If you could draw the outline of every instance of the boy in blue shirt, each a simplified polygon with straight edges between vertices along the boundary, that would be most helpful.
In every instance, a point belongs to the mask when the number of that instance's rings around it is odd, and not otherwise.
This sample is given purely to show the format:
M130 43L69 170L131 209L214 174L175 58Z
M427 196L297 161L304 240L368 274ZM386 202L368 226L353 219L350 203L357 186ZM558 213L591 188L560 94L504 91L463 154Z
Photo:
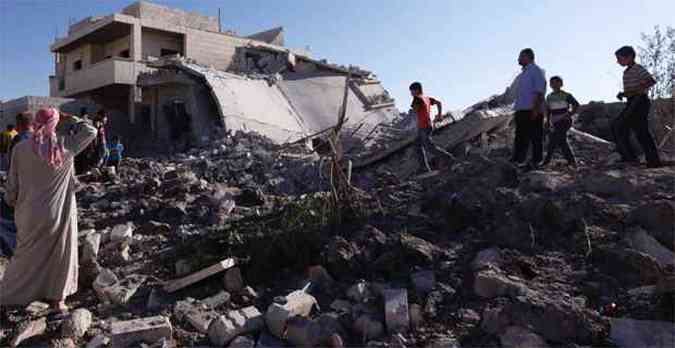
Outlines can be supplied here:
M108 146L108 165L115 167L116 172L119 170L119 166L121 162L124 149L124 146L120 142L120 138L117 136L113 136L111 142Z

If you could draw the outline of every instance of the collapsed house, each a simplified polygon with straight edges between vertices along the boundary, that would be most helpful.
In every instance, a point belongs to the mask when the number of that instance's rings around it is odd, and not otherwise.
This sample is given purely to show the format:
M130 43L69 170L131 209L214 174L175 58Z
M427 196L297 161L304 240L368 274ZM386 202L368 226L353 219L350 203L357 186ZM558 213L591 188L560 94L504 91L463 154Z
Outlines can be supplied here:
M50 96L89 100L109 111L111 133L120 135L133 148L162 148L180 133L198 142L212 134L215 128L256 131L278 142L294 141L329 128L334 124L343 101L346 77L350 76L348 100L348 125L355 136L367 137L379 123L390 121L397 115L393 100L372 73L353 67L345 68L311 58L308 51L284 47L284 28L276 28L244 37L230 31L222 32L218 18L177 10L141 1L124 8L120 13L99 17L90 17L70 26L67 37L56 40L50 47L55 56L55 75L50 77Z

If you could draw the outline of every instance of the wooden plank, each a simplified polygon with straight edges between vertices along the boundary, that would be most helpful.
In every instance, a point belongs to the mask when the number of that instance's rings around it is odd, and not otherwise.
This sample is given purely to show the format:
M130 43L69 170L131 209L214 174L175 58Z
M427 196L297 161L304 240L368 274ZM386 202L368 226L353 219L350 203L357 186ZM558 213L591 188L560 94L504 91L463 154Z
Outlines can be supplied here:
M195 283L213 275L233 267L236 263L235 259L231 258L222 261L209 267L185 277L171 281L167 282L163 287L164 291L168 293L172 293Z

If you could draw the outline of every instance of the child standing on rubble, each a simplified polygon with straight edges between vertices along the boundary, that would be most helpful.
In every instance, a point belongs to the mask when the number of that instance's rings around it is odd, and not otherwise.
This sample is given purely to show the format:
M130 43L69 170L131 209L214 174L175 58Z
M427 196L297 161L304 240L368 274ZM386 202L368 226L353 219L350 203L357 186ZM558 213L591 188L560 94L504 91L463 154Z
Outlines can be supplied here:
M443 156L452 159L452 155L443 150L432 142L431 136L433 128L431 117L431 107L436 104L437 110L437 115L434 120L436 122L442 120L442 103L434 98L428 97L423 94L423 88L421 82L415 82L410 85L409 89L413 98L411 106L417 117L418 132L416 141L418 150L420 166L430 173L432 171L427 152L432 152L437 156Z
M116 172L119 172L119 168L124 150L123 144L121 144L119 136L113 136L111 142L108 146L108 160L107 165L115 167Z
M559 76L553 76L550 80L550 84L553 91L546 98L546 102L548 117L546 124L547 128L552 126L552 132L549 137L549 141L547 155L543 163L544 166L549 164L555 151L559 148L570 166L576 167L576 160L572 150L569 144L567 134L573 123L572 117L577 111L580 105L573 95L567 92L562 90L563 84L563 79Z

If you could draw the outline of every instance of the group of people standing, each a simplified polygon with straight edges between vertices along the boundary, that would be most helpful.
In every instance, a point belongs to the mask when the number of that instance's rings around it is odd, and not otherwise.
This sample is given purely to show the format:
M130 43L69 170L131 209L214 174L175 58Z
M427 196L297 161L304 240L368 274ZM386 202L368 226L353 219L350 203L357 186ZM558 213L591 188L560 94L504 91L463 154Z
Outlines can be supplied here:
M516 96L514 106L515 137L511 161L523 168L534 169L548 165L557 151L561 151L569 166L576 167L577 161L568 140L568 133L573 123L573 117L578 111L580 104L572 94L562 89L564 83L562 76L552 76L549 81L552 92L546 96L547 83L544 71L535 62L535 52L527 47L520 52L517 63L523 68L516 81ZM627 98L626 106L619 116L614 119L611 125L617 152L621 155L621 163L640 163L630 141L631 132L635 133L637 139L644 151L648 168L656 168L662 165L655 142L649 131L648 118L651 104L647 91L657 83L651 75L643 66L636 63L636 52L631 46L624 46L615 52L617 63L625 68L623 75L623 90L616 96L620 100ZM451 155L432 142L431 137L433 126L430 116L432 106L437 105L438 113L434 121L442 120L442 103L436 99L424 95L421 83L415 81L409 87L413 100L411 107L417 117L418 130L417 145L419 154L420 166L427 171L431 171L428 153L451 159ZM544 159L544 137L548 130L549 136L547 153ZM528 162L528 154L530 147L532 152Z

